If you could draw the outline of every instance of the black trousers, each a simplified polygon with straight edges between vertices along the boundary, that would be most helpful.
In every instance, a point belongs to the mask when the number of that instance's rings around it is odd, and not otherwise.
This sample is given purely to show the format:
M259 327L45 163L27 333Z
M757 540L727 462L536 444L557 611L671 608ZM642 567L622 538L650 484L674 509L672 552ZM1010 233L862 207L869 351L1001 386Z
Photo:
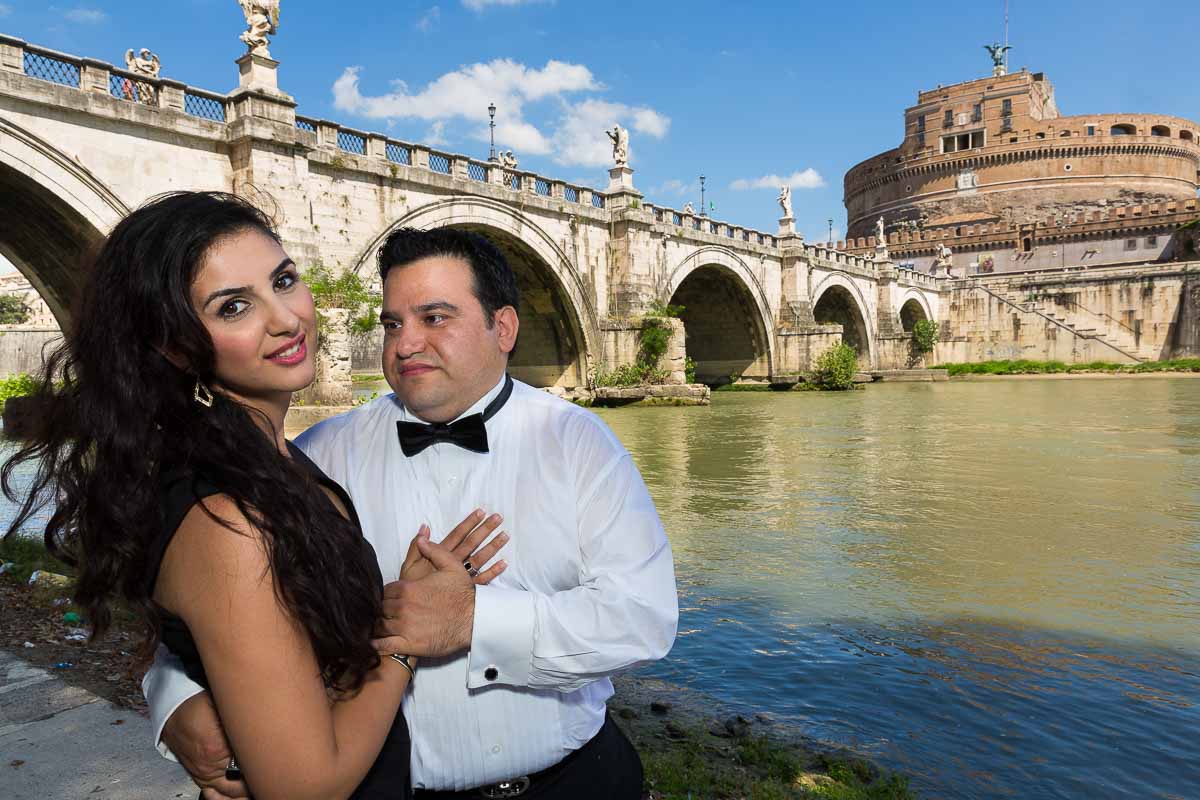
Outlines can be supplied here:
M520 796L520 800L638 800L642 797L643 769L639 755L622 731L608 715L599 732L580 749L566 758L562 764L532 777L530 788ZM415 790L415 800L478 800L480 796L478 788L457 792Z

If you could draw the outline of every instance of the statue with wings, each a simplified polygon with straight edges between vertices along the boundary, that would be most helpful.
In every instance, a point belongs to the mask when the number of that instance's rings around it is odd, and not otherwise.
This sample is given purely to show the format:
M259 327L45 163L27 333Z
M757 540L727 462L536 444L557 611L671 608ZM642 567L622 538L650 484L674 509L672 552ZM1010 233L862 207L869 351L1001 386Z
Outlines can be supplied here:
M158 78L160 71L160 62L159 57L147 48L143 48L136 52L132 49L127 50L126 57L126 66L130 72L152 78Z
M238 0L244 14L248 28L238 38L246 44L250 53L270 58L268 36L276 33L279 22L280 10L280 0Z
M1005 60L1005 55L1011 48L1010 46L997 43L983 46L989 53L993 61L994 75L999 76L1004 75L1006 71Z

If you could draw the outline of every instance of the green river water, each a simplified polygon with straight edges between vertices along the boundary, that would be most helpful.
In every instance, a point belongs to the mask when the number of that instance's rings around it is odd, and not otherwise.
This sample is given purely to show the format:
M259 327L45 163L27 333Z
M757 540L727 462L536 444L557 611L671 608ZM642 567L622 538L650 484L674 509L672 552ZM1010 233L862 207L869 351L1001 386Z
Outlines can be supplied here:
M953 798L1200 798L1200 441L1200 380L1182 377L1102 380L1024 380L876 385L855 393L717 393L708 409L629 408L600 411L642 469L672 542L681 594L680 636L670 656L648 672L695 688L746 711L763 711L815 738L852 746L909 775L923 796Z

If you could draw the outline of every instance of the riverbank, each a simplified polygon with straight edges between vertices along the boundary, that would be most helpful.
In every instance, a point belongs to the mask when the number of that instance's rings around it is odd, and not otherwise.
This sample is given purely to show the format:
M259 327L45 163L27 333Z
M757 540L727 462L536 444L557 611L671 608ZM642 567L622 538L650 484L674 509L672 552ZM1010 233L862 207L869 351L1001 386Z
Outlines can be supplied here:
M916 797L903 777L885 773L852 753L832 750L804 737L797 731L778 724L765 712L749 717L734 715L703 694L653 679L627 674L616 679L617 692L609 708L642 756L646 772L645 799L660 800L759 798L770 800L789 798L824 798L828 800L908 800ZM0 648L11 656L46 671L66 684L144 716L148 713L140 689L140 671L133 653L137 638L132 615L117 613L113 629L100 642L89 644L78 639L84 629L80 610L65 599L68 589L52 580L29 583L35 569L62 575L68 568L48 555L38 541L20 540L0 545L0 562L6 565L0 579L0 604L5 610L5 629ZM76 748L94 732L97 742L112 734L110 730L72 732ZM21 700L14 691L0 698L0 705ZM159 759L146 742L145 757L149 763Z
M1069 364L1059 361L1003 360L980 362L941 364L932 369L946 370L951 378L967 376L1025 376L1032 375L1091 376L1095 375L1119 376L1163 374L1182 375L1200 375L1200 358L1145 362L1134 364L1119 364L1108 362L1093 362L1077 364Z

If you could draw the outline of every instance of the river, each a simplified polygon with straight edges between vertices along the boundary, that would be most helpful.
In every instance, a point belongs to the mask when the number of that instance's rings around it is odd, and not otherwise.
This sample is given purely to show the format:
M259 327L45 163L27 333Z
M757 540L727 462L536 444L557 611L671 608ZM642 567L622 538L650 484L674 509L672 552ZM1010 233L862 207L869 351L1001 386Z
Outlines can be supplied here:
M672 653L649 673L687 685L748 711L764 710L818 739L852 746L913 777L913 787L929 798L1200 798L1200 710L1200 379L1159 378L1126 380L1038 380L876 385L855 393L716 393L711 408L625 408L599 412L632 452L655 499L673 546L681 597L680 634Z
M1112 380L1038 380L875 385L854 393L718 393L708 408L622 408L599 412L633 454L656 502L674 549L681 600L680 634L670 656L646 672L696 689L735 709L763 712L815 739L850 746L913 778L913 785L925 798L1200 798L1200 512L1200 380L1168 377Z

